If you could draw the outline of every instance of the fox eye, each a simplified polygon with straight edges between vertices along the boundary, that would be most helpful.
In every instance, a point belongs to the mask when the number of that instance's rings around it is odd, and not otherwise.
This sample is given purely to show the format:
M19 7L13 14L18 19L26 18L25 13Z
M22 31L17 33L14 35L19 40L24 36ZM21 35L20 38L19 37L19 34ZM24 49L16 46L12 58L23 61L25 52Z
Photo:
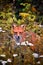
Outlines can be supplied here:
M17 32L14 32L14 34L17 34Z
M19 33L22 34L22 32Z

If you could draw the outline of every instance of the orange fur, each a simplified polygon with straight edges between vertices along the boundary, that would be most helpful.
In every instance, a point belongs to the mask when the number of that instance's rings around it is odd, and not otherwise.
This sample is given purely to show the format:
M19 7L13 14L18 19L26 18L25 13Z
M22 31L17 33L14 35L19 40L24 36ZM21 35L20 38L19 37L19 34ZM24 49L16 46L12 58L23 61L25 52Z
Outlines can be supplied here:
M15 35L16 33L17 37L19 35L20 36L21 34L22 38L21 42L26 40L26 36L27 36L26 32L23 30L25 30L24 27L18 26L14 26L12 29L13 34ZM37 44L36 42L38 39L39 38L37 34L31 31L32 32L28 32L31 38L30 37L30 41L29 39L28 41L33 43L34 45ZM35 46L31 46L29 47L33 50L35 50Z

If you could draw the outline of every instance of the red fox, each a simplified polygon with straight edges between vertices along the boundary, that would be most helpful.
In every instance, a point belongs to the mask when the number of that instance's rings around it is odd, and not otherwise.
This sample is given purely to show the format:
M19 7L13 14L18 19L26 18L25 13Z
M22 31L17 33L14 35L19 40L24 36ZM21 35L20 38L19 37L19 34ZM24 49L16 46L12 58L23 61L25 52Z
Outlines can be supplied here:
M28 42L29 42L33 43L37 41L38 37L39 36L35 33L31 31L32 32L29 32L25 31L25 25L18 26L14 24L13 24L12 28L13 34L13 39L14 39L16 43L20 43L26 40L28 40ZM28 35L30 37L27 39ZM34 49L34 47L30 47L33 49Z

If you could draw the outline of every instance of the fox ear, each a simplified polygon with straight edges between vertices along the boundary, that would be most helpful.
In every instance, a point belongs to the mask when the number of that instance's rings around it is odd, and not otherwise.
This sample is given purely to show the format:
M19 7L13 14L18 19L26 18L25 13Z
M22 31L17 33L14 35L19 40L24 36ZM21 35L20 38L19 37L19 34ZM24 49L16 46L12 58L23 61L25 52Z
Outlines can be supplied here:
M15 24L13 24L12 27L14 28L18 25Z
M26 25L24 24L22 25L20 26L25 30Z

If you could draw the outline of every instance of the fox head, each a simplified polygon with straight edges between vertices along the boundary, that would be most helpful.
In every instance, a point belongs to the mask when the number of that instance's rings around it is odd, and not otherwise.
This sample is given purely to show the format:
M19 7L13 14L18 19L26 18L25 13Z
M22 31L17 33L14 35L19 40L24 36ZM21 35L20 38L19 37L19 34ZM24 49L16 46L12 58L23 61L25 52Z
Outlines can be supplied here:
M15 43L16 42L20 43L22 41L25 29L25 25L18 26L15 24L14 23L12 27L13 29L13 34L14 32L13 37L15 39Z

